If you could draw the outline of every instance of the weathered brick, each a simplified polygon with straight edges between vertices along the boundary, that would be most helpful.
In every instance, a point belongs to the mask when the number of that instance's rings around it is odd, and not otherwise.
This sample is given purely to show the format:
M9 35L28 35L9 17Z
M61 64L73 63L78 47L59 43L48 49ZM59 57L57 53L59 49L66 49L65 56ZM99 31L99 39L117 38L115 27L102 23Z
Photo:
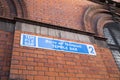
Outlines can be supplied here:
M12 72L10 73L14 74L18 74L20 72L16 69L15 71L15 69L10 71Z
M29 75L27 76L27 80L34 80L34 77Z
M43 76L45 75L45 72L40 71L36 71L38 72L38 75Z
M48 80L56 80L56 78L54 77L49 77Z
M28 70L34 70L34 66L29 66L28 64L27 69Z
M69 80L81 80L78 78L69 78Z
M69 65L76 65L76 63L74 62L68 62L67 60L66 64Z
M47 76L34 76L34 80L40 80L38 79L45 80L49 80Z
M65 77L65 73L63 72L59 72L59 76L61 77Z
M45 72L45 75L48 76L58 76L58 72Z
M33 62L34 60L34 58L27 57L27 61L29 61Z
M55 68L49 68L50 73L51 71L55 71Z
M35 67L35 70L38 71L48 71L48 67Z
M69 78L65 77L56 77L56 80L69 80Z
M20 63L20 61L18 60L12 60L11 64L12 63L14 65L16 65Z

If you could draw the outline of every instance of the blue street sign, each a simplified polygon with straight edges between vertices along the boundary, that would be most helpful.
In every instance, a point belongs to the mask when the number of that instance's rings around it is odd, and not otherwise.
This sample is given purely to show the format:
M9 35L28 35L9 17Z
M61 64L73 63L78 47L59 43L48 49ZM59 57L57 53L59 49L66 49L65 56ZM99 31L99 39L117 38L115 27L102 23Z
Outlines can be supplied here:
M75 53L86 54L92 55L96 55L96 53L94 48L95 47L91 45L78 43L69 41L61 40L50 38L43 37L30 35L26 34L21 34L21 46L25 46L29 47L40 48L53 50L62 51Z
M36 47L36 36L29 35L25 34L22 34L21 37L21 45L24 46L32 47Z

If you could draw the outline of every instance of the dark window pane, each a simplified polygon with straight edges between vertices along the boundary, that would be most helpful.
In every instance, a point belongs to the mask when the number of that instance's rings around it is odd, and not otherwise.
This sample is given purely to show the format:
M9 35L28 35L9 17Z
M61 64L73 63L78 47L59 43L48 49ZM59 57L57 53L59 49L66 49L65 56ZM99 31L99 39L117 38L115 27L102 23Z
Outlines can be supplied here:
M104 28L104 34L107 39L107 43L110 44L116 45L115 44L115 43L108 29L109 28Z
M120 52L117 50L112 50L112 53L117 64L120 69Z
M113 23L115 22L111 23L107 23L104 27L105 27L104 29L104 33L105 37L109 40L107 40L108 45L111 50L116 63L118 66L120 70L120 24L118 23Z
M113 34L113 35L115 38L118 44L120 45L120 31L118 27L118 26L111 28L111 30Z

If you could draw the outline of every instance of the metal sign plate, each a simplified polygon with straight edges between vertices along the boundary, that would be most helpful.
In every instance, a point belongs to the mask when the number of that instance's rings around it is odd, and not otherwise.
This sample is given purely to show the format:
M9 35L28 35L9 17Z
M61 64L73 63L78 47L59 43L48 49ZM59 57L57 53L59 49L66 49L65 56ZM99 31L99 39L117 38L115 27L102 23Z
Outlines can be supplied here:
M44 37L31 35L25 34L21 34L21 44L20 42L21 46L31 47L38 48L40 48L47 49L61 51L69 52L76 53L85 54L92 55L96 55L96 53L93 45L84 44L75 42L68 41L64 40L60 40L51 38Z

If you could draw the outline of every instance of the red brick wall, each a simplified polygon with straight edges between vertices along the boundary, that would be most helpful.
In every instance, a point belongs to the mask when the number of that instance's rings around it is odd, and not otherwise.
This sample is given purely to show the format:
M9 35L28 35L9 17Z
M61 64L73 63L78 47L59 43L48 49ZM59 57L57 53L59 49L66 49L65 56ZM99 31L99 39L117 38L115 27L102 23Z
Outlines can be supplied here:
M65 52L48 50L42 49L33 48L25 47L20 46L20 36L22 32L16 30L15 32L14 39L14 44L12 57L10 75L10 79L15 79L15 80L19 79L24 80L119 80L120 78L120 73L114 61L111 53L107 48L103 48L96 45L94 45L97 55L98 56L95 56L79 54ZM33 34L33 33L24 32L27 34ZM40 36L41 35L35 34L34 35Z
M85 12L87 8L98 4L95 4L89 1L85 0L24 0L24 2L25 2L28 14L28 19L29 19L42 22L53 24L65 27L74 28L74 29L83 30L84 26L83 25L83 19ZM88 27L90 27L89 25Z
M13 37L13 33L9 32L7 32L0 30L0 80L8 80L8 79L10 68L11 57L12 51Z
M110 51L108 48L104 48L99 46L95 44L91 44L95 46L95 51L96 49L97 56L95 56L85 55L72 53L57 51L48 50L40 49L25 47L20 46L20 35L24 32L18 31L16 30L14 34L14 38L12 33L3 31L0 31L0 79L3 80L7 80L8 76L10 75L10 79L13 80L64 80L119 80L120 78L120 72L117 67L115 63L112 55ZM85 31L84 28L84 15L87 8L98 4L95 4L86 0L24 0L26 6L27 12L26 16L22 16L22 11L17 10L18 16L23 18L24 17L30 20L34 20L40 22L48 23L64 27L72 28ZM3 7L6 11L5 11L3 16L6 17L10 14L9 11L10 11L7 5L6 9ZM91 30L93 26L91 26L86 23L88 28L85 28ZM17 6L18 3L12 2L16 5L16 9L20 9L20 6ZM85 16L90 18L91 14L94 15L94 13L93 12L87 16ZM28 33L29 34L33 34L39 36L40 36L40 34ZM22 9L24 14L25 13L24 9ZM13 39L14 39L14 43L12 43ZM12 49L12 44L13 46L13 52ZM11 57L11 52L12 54L12 60ZM91 18L87 21L91 20ZM9 72L10 69L10 73Z

